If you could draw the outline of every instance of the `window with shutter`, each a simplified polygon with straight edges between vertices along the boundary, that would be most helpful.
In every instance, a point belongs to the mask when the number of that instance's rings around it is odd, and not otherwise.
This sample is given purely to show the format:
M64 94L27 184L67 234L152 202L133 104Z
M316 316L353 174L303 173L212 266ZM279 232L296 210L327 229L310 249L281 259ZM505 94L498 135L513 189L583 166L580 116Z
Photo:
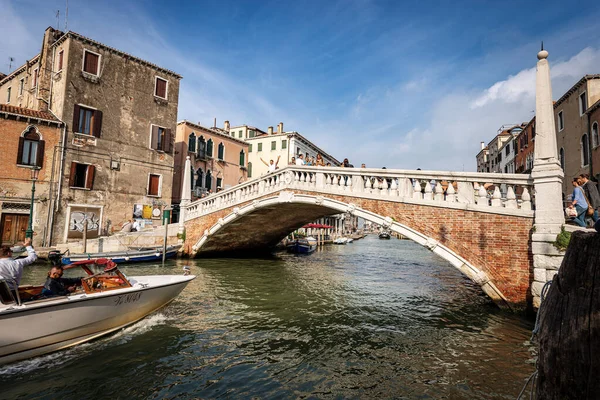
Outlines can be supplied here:
M196 137L194 133L193 132L189 135L188 140L188 152L196 153Z
M19 138L19 143L17 159L17 165L37 166L41 167L41 163L43 159L43 141L41 141L39 135L34 127L31 127L23 136ZM42 153L40 155L40 149Z
M99 63L100 55L96 53L93 53L87 50L84 50L83 71L87 73L95 75L99 75Z
M37 87L38 73L38 69L36 69L33 71L32 88L33 88Z
M223 159L224 161L224 150L225 148L223 143L220 143L218 147L218 159L222 161Z
M168 81L164 79L157 77L156 76L155 83L155 96L165 99L167 99L167 93Z
M73 131L77 133L98 137L101 135L102 117L102 111L90 109L79 105L74 105L73 126Z
M205 159L206 157L206 142L203 136L200 136L199 141L198 139L197 153L197 157L200 159Z
M245 154L243 150L241 150L240 153L239 165L241 166L245 166Z
M276 141L272 141L271 144L271 150L276 150Z
M213 155L213 143L212 139L209 139L207 143L206 153L208 157L212 157Z
M248 162L248 178L251 178L252 176L252 163L250 162Z
M160 175L150 174L149 176L147 194L148 192L148 196L160 196L160 180L161 176Z
M257 146L257 152L261 152L262 150L262 143L258 143Z
M88 190L92 189L95 171L95 167L93 165L83 164L75 162L72 162L71 165L69 181L69 186L72 188L88 189Z
M10 103L11 97L11 93L12 89L13 88L9 87L7 89L7 103Z

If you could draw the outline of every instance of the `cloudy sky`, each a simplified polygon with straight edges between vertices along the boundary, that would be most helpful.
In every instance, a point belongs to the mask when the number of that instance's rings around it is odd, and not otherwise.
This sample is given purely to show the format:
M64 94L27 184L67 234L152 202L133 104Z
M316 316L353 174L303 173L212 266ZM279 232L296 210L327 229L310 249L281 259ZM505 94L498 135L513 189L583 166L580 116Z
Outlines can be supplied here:
M600 73L600 9L587 2L546 1L540 10L533 1L463 1L415 2L355 0L306 1L230 0L210 1L99 1L69 0L69 29L183 74L179 102L179 117L211 126L214 118L231 121L232 125L250 124L265 130L283 121L285 130L297 130L337 158L372 167L474 171L480 141L490 141L501 125L527 121L533 117L536 55L542 39L550 55L555 100L585 74ZM42 33L48 25L65 29L65 0L0 0L0 71L7 73L11 56L20 65L40 51Z

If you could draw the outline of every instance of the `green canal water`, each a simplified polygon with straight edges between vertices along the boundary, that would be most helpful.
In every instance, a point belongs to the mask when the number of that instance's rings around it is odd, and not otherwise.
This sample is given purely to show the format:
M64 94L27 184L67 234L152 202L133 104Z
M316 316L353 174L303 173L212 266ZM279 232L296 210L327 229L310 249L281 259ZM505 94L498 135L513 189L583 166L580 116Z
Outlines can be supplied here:
M197 277L169 307L118 333L74 348L10 365L0 366L0 398L55 399L177 399L222 398L284 399L293 398L514 399L533 370L531 347L528 343L533 321L500 310L471 282L445 261L413 242L394 239L387 241L369 237L344 246L329 246L308 256L297 256L281 253L267 259L212 259L171 261L167 266L148 264L122 267L126 274L181 274L183 265L189 264ZM22 284L43 282L47 269L42 265L26 270Z

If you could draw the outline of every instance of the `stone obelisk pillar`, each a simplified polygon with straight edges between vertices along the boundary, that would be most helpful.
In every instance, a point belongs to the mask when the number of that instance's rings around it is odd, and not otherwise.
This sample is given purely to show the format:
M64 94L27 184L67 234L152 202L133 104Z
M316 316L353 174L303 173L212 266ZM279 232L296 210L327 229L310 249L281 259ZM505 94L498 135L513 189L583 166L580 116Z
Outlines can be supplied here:
M185 229L185 215L186 207L190 204L191 200L191 163L190 156L187 156L184 167L184 176L182 184L182 188L180 205L179 224L179 234L183 234Z
M562 199L562 180L564 176L558 158L555 124L549 64L547 58L549 53L542 48L538 55L536 78L536 132L532 176L534 183L535 202L534 229L532 236L532 243L534 278L532 286L533 303L535 308L539 307L541 289L546 282L552 279L562 260L562 254L553 245L564 221L564 215Z

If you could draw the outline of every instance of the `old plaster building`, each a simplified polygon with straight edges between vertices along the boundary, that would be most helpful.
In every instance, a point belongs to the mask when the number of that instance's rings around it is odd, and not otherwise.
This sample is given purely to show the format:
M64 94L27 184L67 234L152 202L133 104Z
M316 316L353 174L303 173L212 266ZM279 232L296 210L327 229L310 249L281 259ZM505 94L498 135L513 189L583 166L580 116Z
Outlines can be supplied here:
M556 123L557 141L558 152L561 164L565 173L565 178L563 182L563 192L565 196L572 192L571 179L579 174L586 173L593 175L590 156L599 143L590 138L590 130L592 126L590 119L590 114L586 113L590 105L595 104L600 98L600 74L585 75L558 100L554 104L554 115Z
M228 124L226 120L224 130L214 127L210 128L184 120L177 123L175 142L175 167L173 181L173 204L179 204L181 197L181 188L186 157L190 155L192 167L192 199L200 197L211 192L232 187L246 180L248 176L247 168L248 158L248 145L244 140L232 136L228 130Z
M35 190L32 226L35 233L33 240L34 245L41 246L52 217L48 201L57 190L53 184L58 165L57 160L59 142L62 131L62 123L50 113L0 104L0 171L0 223L1 245L12 245L23 241L28 227L32 189L31 172L33 168L40 168Z
M228 130L231 136L240 139L245 140L249 138L253 138L257 136L263 135L267 133L255 127L247 125L243 125L229 128L229 121L225 121L225 129Z
M495 137L485 146L485 142L481 142L481 150L476 156L478 172L485 172L502 173L508 170L507 166L511 163L514 156L514 139L522 130L525 124L519 125L503 125L498 131ZM505 160L507 156L512 159L510 163ZM505 145L510 142L510 145Z
M268 128L267 132L254 137L248 137L246 140L249 145L248 170L248 178L257 177L268 173L268 166L261 161L263 160L268 164L272 159L275 163L279 156L279 168L288 165L291 161L292 157L296 157L300 154L306 155L315 158L317 154L321 154L325 163L331 163L332 166L337 166L341 163L332 156L324 151L302 135L295 131L287 132L283 131L283 123L279 123L275 132L272 126Z
M73 32L61 32L48 27L45 32L40 53L0 81L0 102L50 113L65 124L60 144L59 171L56 177L57 193L50 200L55 222L47 228L46 242L52 244L82 237L83 221L87 221L88 237L108 234L134 215L149 222L160 207L170 203L173 174L173 135L176 125L180 76L169 70Z

